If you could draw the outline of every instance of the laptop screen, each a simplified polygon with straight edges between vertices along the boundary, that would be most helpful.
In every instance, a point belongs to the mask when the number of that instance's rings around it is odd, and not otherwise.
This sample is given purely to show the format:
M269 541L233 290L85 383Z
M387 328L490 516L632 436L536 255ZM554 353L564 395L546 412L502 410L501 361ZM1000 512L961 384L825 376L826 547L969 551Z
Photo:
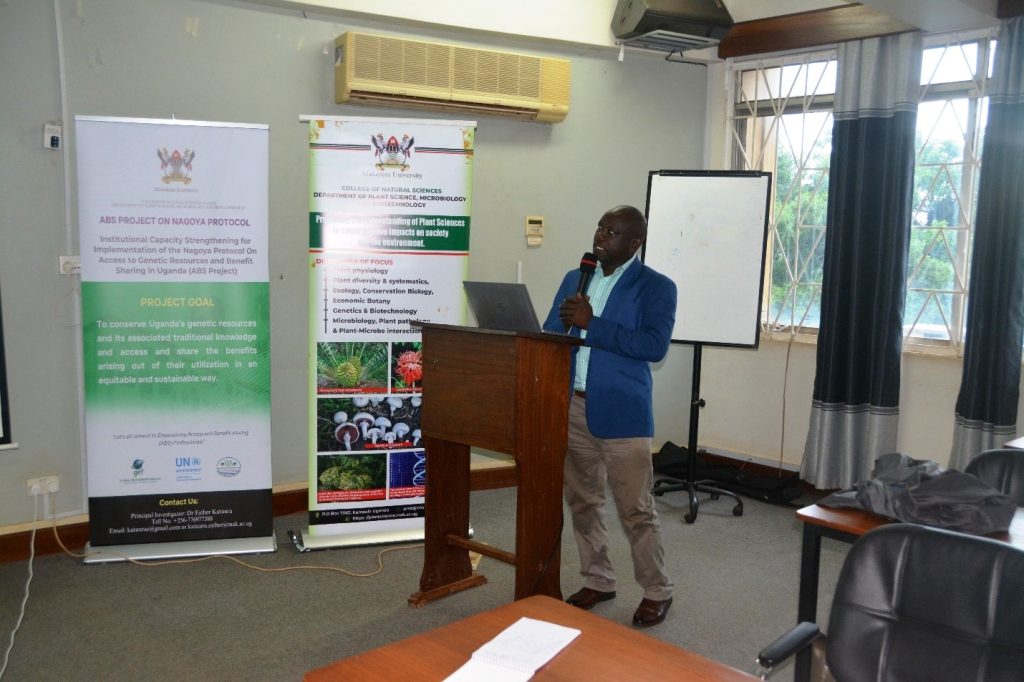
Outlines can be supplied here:
M541 332L540 325L526 286L520 283L506 283L465 281L464 285L468 302L480 328L522 332Z

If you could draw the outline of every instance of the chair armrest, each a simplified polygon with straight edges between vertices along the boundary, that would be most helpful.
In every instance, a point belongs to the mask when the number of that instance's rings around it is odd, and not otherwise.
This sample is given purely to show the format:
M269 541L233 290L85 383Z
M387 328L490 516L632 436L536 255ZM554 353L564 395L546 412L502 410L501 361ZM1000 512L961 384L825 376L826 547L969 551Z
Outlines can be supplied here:
M759 652L757 659L758 664L765 668L770 669L807 647L815 640L822 636L820 629L814 622L802 622L780 637Z

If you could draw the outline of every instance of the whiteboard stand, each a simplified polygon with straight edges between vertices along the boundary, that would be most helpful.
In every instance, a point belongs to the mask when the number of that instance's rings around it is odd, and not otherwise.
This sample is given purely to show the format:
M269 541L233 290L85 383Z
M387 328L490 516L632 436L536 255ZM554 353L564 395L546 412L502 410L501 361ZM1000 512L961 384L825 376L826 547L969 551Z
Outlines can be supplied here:
M693 345L693 366L688 447L689 467L687 480L658 479L651 492L657 496L669 491L688 490L690 510L683 518L693 524L698 512L697 491L710 493L712 501L724 495L737 501L732 514L742 516L744 504L736 494L714 487L712 480L696 480L699 411L705 404L699 395L702 346L756 348L759 341L760 315L765 273L771 174L757 171L702 171L666 170L649 172L647 207L648 232L643 254L644 263L669 277L676 285L678 296L672 342Z
M693 368L691 389L690 418L688 444L688 478L681 481L675 478L657 479L654 484L652 492L656 497L668 492L687 490L689 498L689 512L684 514L684 520L688 523L695 523L699 508L697 492L709 493L713 501L723 495L732 498L736 503L732 510L733 516L743 516L743 503L739 496L734 493L715 487L711 479L697 480L696 463L697 458L699 411L705 406L705 402L700 396L700 384L702 343L694 343L693 348Z

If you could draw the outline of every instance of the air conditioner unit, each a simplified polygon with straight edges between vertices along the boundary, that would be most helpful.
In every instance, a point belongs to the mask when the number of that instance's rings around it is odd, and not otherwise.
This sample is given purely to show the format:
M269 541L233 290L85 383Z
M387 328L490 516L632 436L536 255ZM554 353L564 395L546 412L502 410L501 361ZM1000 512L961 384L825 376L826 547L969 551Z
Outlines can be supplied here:
M613 16L611 27L617 43L629 46L670 52L704 48L718 44L732 26L733 20L721 0L619 0Z
M472 114L508 116L535 121L551 123L563 121L568 111L570 87L570 61L561 59L547 58L351 32L346 32L335 39L335 103L360 103L430 109Z

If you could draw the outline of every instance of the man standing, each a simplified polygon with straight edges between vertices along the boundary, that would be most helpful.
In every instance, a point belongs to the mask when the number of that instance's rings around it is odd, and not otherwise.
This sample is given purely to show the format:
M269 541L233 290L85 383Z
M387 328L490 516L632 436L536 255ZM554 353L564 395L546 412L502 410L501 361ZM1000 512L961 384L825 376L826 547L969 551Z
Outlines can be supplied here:
M609 556L604 512L606 483L610 487L618 515L630 543L635 579L644 588L644 597L632 618L634 625L645 627L663 622L671 604L673 584L665 571L659 521L651 491L653 483L652 456L653 416L651 362L660 361L667 352L674 323L677 290L673 281L642 264L636 254L646 237L646 221L642 213L632 206L617 206L601 217L593 239L593 250L599 265L585 295L576 293L582 273L577 269L565 275L543 327L550 332L569 332L584 339L584 345L574 350L571 371L573 394L570 401L568 447L565 464L565 498L571 512L585 585L565 601L586 610L615 597L616 580Z

